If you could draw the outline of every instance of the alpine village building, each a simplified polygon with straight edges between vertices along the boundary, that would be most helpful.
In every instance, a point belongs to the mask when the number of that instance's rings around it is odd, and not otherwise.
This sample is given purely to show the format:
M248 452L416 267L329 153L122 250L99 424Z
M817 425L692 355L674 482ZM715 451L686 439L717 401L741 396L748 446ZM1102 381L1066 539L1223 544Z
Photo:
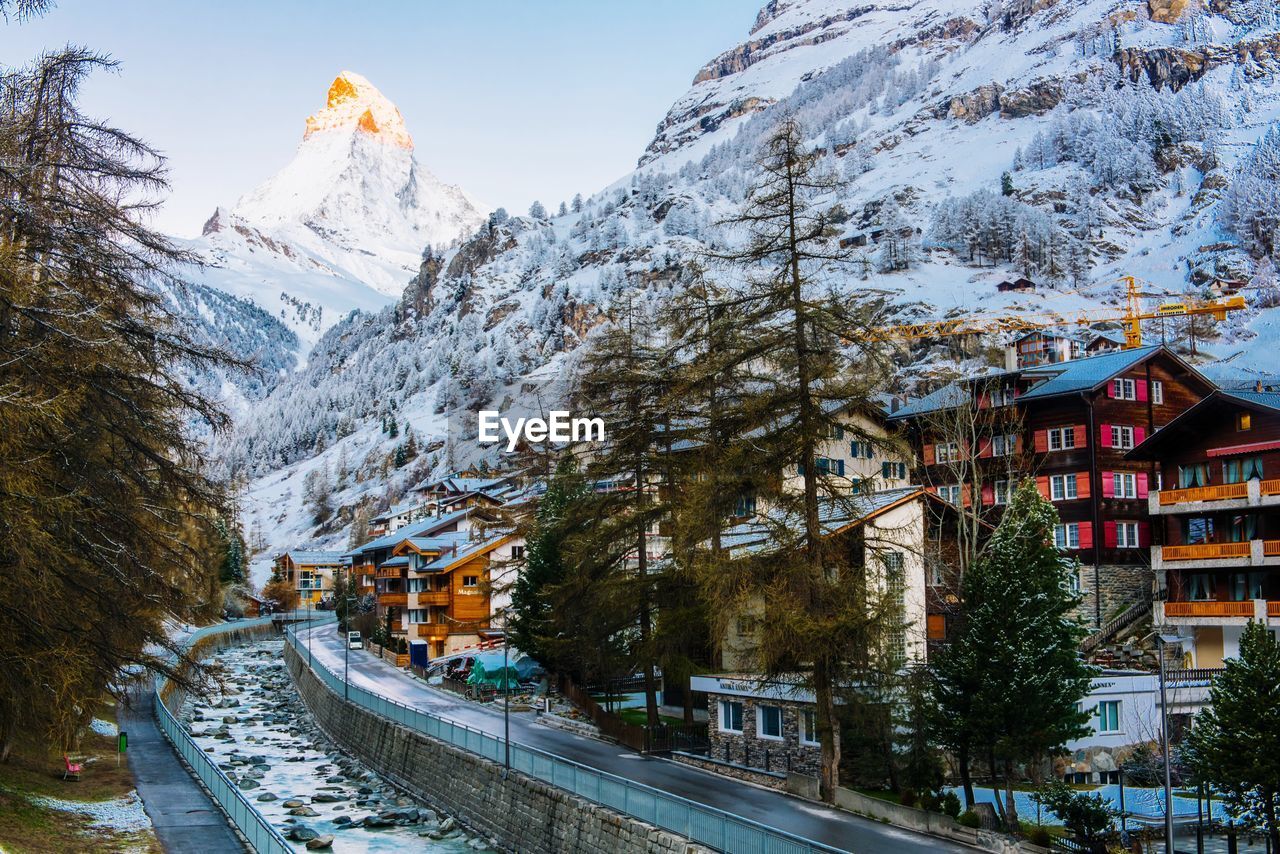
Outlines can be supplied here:
M1151 599L1154 588L1149 562L1151 531L1148 507L1157 472L1153 465L1125 457L1127 453L1215 390L1213 384L1167 348L1156 345L1051 363L957 381L890 413L890 421L902 425L920 463L920 478L926 489L995 523L1018 480L1034 476L1041 495L1055 504L1062 522L1055 530L1056 545L1080 560L1081 615L1096 628L1116 611Z
M1223 659L1238 656L1240 634L1250 619L1274 628L1280 627L1280 392L1223 390L1209 394L1127 455L1136 463L1156 465L1156 489L1149 494L1150 513L1157 529L1150 557L1162 595L1155 603L1153 621L1191 639L1184 647L1186 668L1222 668Z
M274 560L274 572L298 592L299 608L315 607L332 595L334 577L344 569L343 555L339 552L294 550L278 555Z

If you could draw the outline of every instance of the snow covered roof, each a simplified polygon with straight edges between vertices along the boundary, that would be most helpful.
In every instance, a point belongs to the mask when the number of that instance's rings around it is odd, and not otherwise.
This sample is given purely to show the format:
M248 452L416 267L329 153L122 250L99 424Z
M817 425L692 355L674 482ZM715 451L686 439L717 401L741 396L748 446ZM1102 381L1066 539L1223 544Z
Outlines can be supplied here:
M1131 369L1158 353L1163 353L1176 360L1190 373L1200 376L1194 369L1162 345L1153 345L1117 351L1015 371L990 374L955 382L917 400L910 402L888 416L890 420L900 420L969 404L973 399L972 384L1005 376L1034 382L1034 386L1018 395L1019 402L1044 399L1092 390L1119 374ZM1212 387L1213 383L1201 377L1206 385Z
M445 570L454 564L496 547L511 536L510 530L492 534L482 539L466 539L456 544L456 550L451 550L442 554L432 562L420 567L418 571L432 572Z
M1186 442L1204 438L1206 427L1219 418L1225 406L1242 407L1256 411L1280 413L1280 392L1245 390L1215 390L1179 415L1126 454L1126 459L1141 460L1158 460L1172 447L1183 447ZM1249 446L1238 446L1242 449Z
M410 562L408 556L396 556L398 557L393 557L381 563L380 566L384 568L391 568L395 567L408 566Z
M280 557L288 557L293 563L301 565L332 564L342 563L343 553L335 551L315 551L293 550L285 553Z
M921 487L912 486L863 494L821 498L819 505L819 520L825 537L872 518L890 508L915 497L928 495ZM762 519L745 522L727 529L721 536L721 545L730 549L743 549L753 552L764 551L776 546L775 533L781 526L797 532L804 523L799 514L788 514L775 508Z
M426 535L440 530L465 518L471 511L471 507L445 515L419 520L404 527L395 532L374 539L344 554L343 557L353 557L381 549L388 549L413 536Z

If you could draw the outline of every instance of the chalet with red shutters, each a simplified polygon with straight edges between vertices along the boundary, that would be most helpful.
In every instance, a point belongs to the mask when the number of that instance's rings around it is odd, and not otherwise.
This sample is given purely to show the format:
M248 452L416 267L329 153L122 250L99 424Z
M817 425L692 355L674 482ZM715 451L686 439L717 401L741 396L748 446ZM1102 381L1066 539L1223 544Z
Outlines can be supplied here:
M1056 505L1061 521L1054 533L1058 546L1081 561L1079 584L1084 597L1081 615L1097 626L1117 610L1150 597L1154 585L1148 557L1152 534L1147 502L1155 484L1155 466L1125 458L1129 451L1215 390L1213 384L1164 346L1147 346L961 380L899 407L888 418L904 428L919 457L921 483L947 501L975 510L985 519L996 521L1013 488L1025 477L1034 477L1041 494Z
M1154 625L1172 627L1179 635L1191 638L1185 664L1194 668L1217 668L1238 654L1240 634L1251 619L1275 628L1280 627L1280 392L1221 390L1209 395L1129 453L1128 459L1139 465L1155 464L1158 488L1149 493L1150 511L1156 530L1150 557L1161 595L1154 604Z

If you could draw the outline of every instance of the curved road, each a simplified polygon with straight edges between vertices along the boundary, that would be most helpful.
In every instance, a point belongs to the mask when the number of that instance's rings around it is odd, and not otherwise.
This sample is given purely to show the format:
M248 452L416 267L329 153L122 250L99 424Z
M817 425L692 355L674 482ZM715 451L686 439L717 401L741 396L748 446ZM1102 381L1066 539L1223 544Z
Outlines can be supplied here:
M602 771L607 772L813 840L858 854L884 852L966 852L976 850L939 838L912 832L676 762L637 754L621 747L540 724L530 712L510 715L511 741L543 750ZM467 701L433 687L363 650L350 651L349 683L435 715L501 737L504 718L500 710ZM344 652L341 640L331 626L298 631L299 641L310 648L310 654L335 674L343 674Z

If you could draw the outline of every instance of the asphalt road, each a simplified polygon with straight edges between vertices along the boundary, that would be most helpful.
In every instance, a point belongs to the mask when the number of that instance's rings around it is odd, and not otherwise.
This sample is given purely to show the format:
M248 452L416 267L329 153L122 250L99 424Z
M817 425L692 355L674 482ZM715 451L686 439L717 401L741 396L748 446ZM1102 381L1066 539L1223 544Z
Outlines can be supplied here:
M668 760L641 755L612 744L539 724L531 713L511 714L511 741L548 751L570 760L771 826L800 836L858 854L889 852L958 852L974 850L955 843L876 822L792 796ZM349 674L350 683L452 721L501 737L504 723L501 711L465 700L430 686L365 651L351 650ZM310 646L310 654L337 675L344 672L343 644L331 625L299 632L299 639Z

